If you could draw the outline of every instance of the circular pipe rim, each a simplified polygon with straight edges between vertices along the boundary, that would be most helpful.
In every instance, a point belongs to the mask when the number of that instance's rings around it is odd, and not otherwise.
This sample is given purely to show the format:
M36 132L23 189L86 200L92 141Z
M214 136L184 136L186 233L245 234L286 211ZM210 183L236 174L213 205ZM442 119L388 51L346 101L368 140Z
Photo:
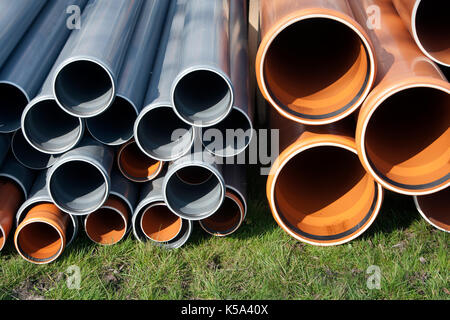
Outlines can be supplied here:
M439 230L443 231L447 233L450 233L450 230L447 230L439 226L431 221L421 208L418 200L418 196L413 196L414 203L417 210L424 220L429 224L435 228Z
M97 59L92 57L82 56L73 57L62 62L55 71L52 82L52 86L53 96L58 105L66 112L71 115L75 117L82 118L87 118L95 116L102 113L104 111L112 104L115 98L116 94L116 82L114 77L112 73L107 66L104 65L101 61ZM67 108L60 102L56 93L56 81L59 74L65 67L74 62L90 62L95 64L104 70L108 76L111 83L111 96L108 100L108 103L101 108L95 112L88 115L80 115L74 112Z
M215 168L204 163L200 161L193 161L189 163L179 163L172 166L167 172L163 182L162 189L162 194L165 202L167 206L173 213L182 218L188 220L199 220L204 219L212 215L219 209L223 202L225 196L225 192L226 186L223 178L219 171ZM172 176L176 174L180 170L184 168L190 166L198 166L210 171L211 171L212 175L208 180L214 175L217 179L220 187L221 199L216 207L212 210L206 214L194 216L186 215L177 211L173 209L168 200L166 191L168 182Z
M394 95L404 90L415 88L430 88L442 91L450 95L450 89L448 89L439 83L441 81L433 81L425 79L424 81L413 79L409 79L409 81L385 88L380 92L376 92L376 99L375 103L371 105L369 112L365 115L362 123L358 120L356 132L356 146L358 151L357 153L364 167L377 182L387 189L391 191L406 195L415 196L425 195L440 191L450 186L450 179L445 177L448 182L446 183L438 183L441 185L437 187L426 187L427 190L419 191L413 191L394 185L382 178L380 176L374 169L366 153L365 142L366 133L368 124L374 113L383 102ZM370 102L368 98L365 103Z
M317 12L317 9L297 11L283 18L280 22L276 24L267 32L265 37L261 40L256 57L256 65L257 83L266 100L282 115L287 118L296 122L309 125L322 125L336 122L348 116L360 107L370 92L374 84L377 72L377 66L373 47L368 37L360 25L355 20L353 24L348 21L350 20L346 15L339 12L327 9L320 9L321 12ZM310 120L293 116L278 105L271 95L266 83L264 73L264 63L267 52L276 37L284 30L288 27L300 21L313 18L324 18L333 20L342 23L354 31L364 46L368 59L368 65L369 71L368 76L368 80L363 91L358 99L353 105L342 112L329 118L321 120ZM271 35L269 38L267 35Z
M22 111L22 114L27 107L31 100L27 92L20 86L15 83L8 81L2 80L1 82L0 80L0 85L3 84L8 85L13 87L22 93L24 98L26 99L27 103ZM19 129L20 129L21 123L21 119L19 119L19 126L11 129L5 130L0 128L0 133L11 133Z
M125 228L123 233L120 238L113 242L104 243L98 242L93 239L88 231L87 225L89 217L90 217L98 211L96 211L92 212L86 215L85 219L84 220L84 224L85 232L89 239L93 242L97 244L107 246L116 244L122 240L126 235L129 229L129 224L127 220L121 211L114 207L109 205L103 205L97 210L106 209L111 210L118 214L122 219L124 223Z
M352 241L361 235L372 225L379 213L382 204L383 196L383 188L375 180L375 190L373 203L376 207L369 211L370 217L364 222L364 226L350 236L338 241L328 242L317 242L301 237L292 231L290 227L285 224L281 216L278 212L275 199L275 188L278 177L285 165L294 157L304 151L310 149L317 147L328 146L346 149L347 150L357 155L358 153L356 149L347 145L334 142L316 142L309 145L305 145L295 149L295 151L290 152L288 156L282 160L282 162L277 166L273 166L269 175L273 175L273 180L271 181L270 192L270 201L269 205L273 216L279 226L292 237L298 240L312 245L325 247L328 246L334 246L343 244ZM278 158L279 160L282 154Z
M171 103L174 111L179 118L186 123L194 127L200 127L202 128L212 126L220 122L225 119L232 109L234 104L234 94L233 85L229 77L220 70L209 66L204 66L201 65L187 68L178 74L173 81L172 86L170 91ZM182 79L187 75L193 72L197 72L198 71L206 71L211 72L220 77L224 81L228 88L228 92L230 93L230 102L228 103L226 112L216 119L209 121L205 124L202 120L200 123L195 123L185 118L179 111L176 106L175 101L175 91L177 86Z
M147 239L152 241L156 243L167 243L175 239L180 233L183 227L183 223L184 219L180 217L177 216L181 221L179 229L175 236L168 240L163 241L159 241L150 237L146 234L142 225L142 221L145 214L150 208L158 206L163 206L168 208L168 206L163 202L153 202L142 208L142 211L139 218L139 225L140 229Z
M44 149L39 146L34 144L28 135L25 124L26 117L31 109L36 105L42 102L47 101L51 101L56 102L56 99L50 95L42 96L36 98L31 101L23 111L21 119L21 123L23 135L29 144L38 151L48 154L61 154L71 150L80 142L84 135L85 128L85 124L82 118L76 117L79 122L79 127L80 129L74 142L67 146L59 150L48 150Z
M48 193L52 201L59 209L72 215L81 216L86 215L99 209L105 202L110 192L111 188L111 183L110 179L108 175L96 161L92 159L86 159L77 155L78 156L73 156L62 158L50 168L50 171L46 180L47 187ZM51 180L55 171L64 164L68 162L73 162L78 161L86 163L91 165L95 167L101 174L105 183L105 193L102 198L102 202L94 207L94 209L84 210L78 212L68 208L66 208L55 201L52 191L51 184Z

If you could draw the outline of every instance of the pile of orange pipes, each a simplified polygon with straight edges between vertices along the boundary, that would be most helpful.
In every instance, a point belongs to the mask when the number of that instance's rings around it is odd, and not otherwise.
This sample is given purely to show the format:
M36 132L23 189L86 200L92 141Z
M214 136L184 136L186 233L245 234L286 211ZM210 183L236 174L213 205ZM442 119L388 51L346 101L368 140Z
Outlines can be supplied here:
M261 0L260 15L261 40L256 59L256 73L259 89L270 105L270 127L280 130L280 154L272 167L267 182L266 193L274 219L290 236L307 243L324 246L342 244L357 237L370 227L380 211L384 189L414 197L418 210L429 223L446 232L450 229L450 85L436 62L448 67L450 56L449 21L446 16L444 1L410 0L303 0Z

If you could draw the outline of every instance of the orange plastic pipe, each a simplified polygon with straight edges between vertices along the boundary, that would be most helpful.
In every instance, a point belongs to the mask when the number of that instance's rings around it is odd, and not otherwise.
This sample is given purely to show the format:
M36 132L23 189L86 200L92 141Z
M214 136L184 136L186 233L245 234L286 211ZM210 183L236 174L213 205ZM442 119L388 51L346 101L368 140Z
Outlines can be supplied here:
M182 219L174 214L165 204L164 202L157 202L149 205L144 211L141 217L141 228L146 236L150 239L156 242L166 242L171 240L175 238L180 232L182 228Z
M280 129L280 154L272 166L267 182L266 191L271 211L276 221L288 234L301 241L315 245L327 246L345 243L359 236L370 226L376 217L381 207L383 195L383 189L364 169L358 158L352 128L346 123L338 123L323 127L299 125L281 117L272 110L271 115L271 126L275 129Z
M422 54L415 44L390 1L386 0L351 0L350 4L358 21L371 21L375 27L368 31L376 50L379 61L378 76L376 86L367 98L360 110L356 133L356 140L359 156L365 168L386 188L396 192L412 195L428 194L445 188L450 185L450 85L436 65ZM376 21L370 20L379 18L380 28L376 27Z
M125 235L128 229L129 221L131 214L128 207L122 199L111 194L104 205L99 209L87 215L85 222L85 229L87 236L94 242L103 245L111 245L120 241Z
M24 197L22 189L15 183L4 178L0 178L0 250L2 250L5 244L12 227L15 215L19 207L24 201Z
M392 0L400 16L409 30L415 41L418 46L426 56L438 63L450 67L450 20L448 16L449 11L448 9L449 5L447 1L443 0Z
M433 226L441 230L446 232L450 232L450 188L447 188L439 192L424 196L418 196L414 197L415 204L417 209L424 219Z
M128 179L135 182L146 182L151 180L157 177L161 170L163 166L163 162L149 157L142 152L134 140L131 140L123 145L120 149L117 156L117 161L119 169L124 176Z
M261 41L257 54L255 65L258 85L264 97L283 116L301 123L314 125L332 123L347 116L359 107L371 89L376 75L376 60L374 56L373 47L365 31L354 19L347 0L261 0L261 15L260 19Z
M230 189L227 189L225 196L224 201L218 211L211 216L205 219L199 221L201 227L208 233L215 236L226 236L231 234L239 228L243 221L245 217L245 208L241 198Z
M19 225L16 230L14 238L15 247L21 256L28 261L37 264L43 264L51 262L57 259L62 253L66 244L66 231L69 220L68 214L64 213L52 203L42 203L35 206L28 212L23 220Z

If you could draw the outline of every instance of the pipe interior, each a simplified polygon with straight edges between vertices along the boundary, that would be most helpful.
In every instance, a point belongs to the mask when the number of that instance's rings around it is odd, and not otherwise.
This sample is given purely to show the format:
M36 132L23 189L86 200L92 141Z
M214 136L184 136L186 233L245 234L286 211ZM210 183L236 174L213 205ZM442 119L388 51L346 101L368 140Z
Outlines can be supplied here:
M55 95L63 107L75 114L82 117L88 117L93 116L105 109L112 100L114 95L114 86L113 81L106 69L101 66L96 62L84 60L77 60L69 63L62 68L56 76L55 85Z
M279 215L291 231L303 237L313 239L318 236L329 236L338 235L359 225L358 230L362 227L361 223L371 210L376 190L375 183L362 166L356 154L344 148L332 146L315 146L297 154L289 160L281 170L275 183L274 194L275 204Z
M116 243L122 239L126 232L127 226L123 216L117 211L111 208L106 207L102 207L94 212L87 216L85 225L86 227L86 232L91 240L97 243L104 244L112 244Z
M193 128L178 117L171 107L160 107L148 111L141 119L137 128L137 138L142 148L149 154L159 159L174 159L186 153L191 147L193 140Z
M167 242L173 239L177 236L181 229L182 223L182 219L170 211L170 209L163 203L148 206L144 211L141 217L141 226L144 233L147 237L154 241L161 242Z
M70 161L62 164L53 172L50 182L50 190L53 200L59 205L70 212L75 212L80 214L91 212L102 205L106 199L108 190L105 178L95 166L89 163L82 161Z
M58 153L66 151L77 143L83 130L79 119L70 115L62 110L57 104L55 100L42 100L33 105L25 115L23 129L31 143L43 151L53 153Z
M432 223L441 228L447 231L450 231L450 187L443 190L429 195L417 197L418 204L422 212Z
M132 104L127 100L119 96L117 96L111 106L104 112L94 117L87 119L87 125L92 136L103 143L111 145L118 145L127 142L133 135L133 127L137 116L136 111Z
M244 113L235 108L233 108L229 115L222 121L216 125L204 130L202 142L207 150L219 156L227 157L235 155L243 151L248 146L250 142L252 125ZM208 140L204 139L208 136Z
M215 72L207 70L196 70L184 75L176 84L174 92L174 104L180 115L191 124L197 124L203 126L213 125L217 120L223 117L230 111L233 100L231 89L226 80L221 76Z
M223 198L224 188L217 176L208 169L201 166L194 165L180 168L176 173L171 175L167 182L165 191L168 204L174 211L185 217L191 217L195 218L212 215L217 210L220 205Z
M17 160L27 167L34 169L39 170L45 169L52 165L57 159L54 155L41 152L32 147L29 143L24 137L21 130L18 130L13 137L11 145L12 150Z
M28 103L28 100L24 93L16 86L8 83L0 83L0 96L2 100L2 105L0 109L0 132L11 132L17 130L20 126L20 122L22 113Z
M231 197L226 195L222 204L218 211L211 216L205 219L201 220L201 224L204 229L208 232L214 234L222 235L226 235L236 230L240 223L244 215L243 208L243 204L237 202L237 197Z
M434 182L448 175L450 171L450 95L438 89L423 87L416 87L403 90L389 97L377 107L368 124L364 142L369 160L380 176L385 177L397 183L408 185L417 185Z
M43 222L31 222L25 226L19 231L18 238L18 244L20 249L25 256L31 260L43 262L55 259L57 253L61 251L63 245L63 241L55 227Z
M445 1L430 1L422 0L418 6L415 21L414 20L417 36L424 49L434 58L447 64L450 64L450 20L448 16L448 3Z
M330 117L343 112L354 105L367 88L370 69L368 54L363 42L356 32L342 23L328 18L309 18L297 22L287 27L278 34L268 48L264 63L264 80L269 93L277 104L286 111L294 116L310 118L315 116L322 118Z
M159 161L151 158L146 155L140 150L138 146L135 142L132 142L124 146L119 155L119 162L120 168L123 174L133 180L138 180L147 181L155 177L163 164Z

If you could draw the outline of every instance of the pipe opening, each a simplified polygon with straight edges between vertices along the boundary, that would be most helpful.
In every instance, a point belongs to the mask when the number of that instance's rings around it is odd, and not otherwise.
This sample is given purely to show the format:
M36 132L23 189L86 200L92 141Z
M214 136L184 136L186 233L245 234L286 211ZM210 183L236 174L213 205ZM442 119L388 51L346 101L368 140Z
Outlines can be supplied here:
M225 196L224 201L218 211L209 217L200 221L201 227L207 232L214 235L223 236L230 234L238 229L244 217L244 205L238 197L228 191Z
M17 238L18 248L25 257L35 262L48 262L57 258L63 249L63 240L55 227L47 223L38 221L34 221L21 228L18 232Z
M0 200L0 250L2 249L8 237L8 235L12 227L14 218L16 213L20 206L25 200L24 193L21 187L14 181L8 178L4 177L0 177L0 196L2 197Z
M363 141L368 159L371 166L381 179L397 187L414 190L433 188L446 183L449 179L450 165L450 130L449 126L450 120L450 95L438 89L426 87L416 87L402 90L392 95L382 102L374 112L368 123Z
M22 128L30 143L43 152L50 153L62 153L69 150L76 145L82 136L83 130L81 120L68 114L61 109L53 99L48 99L37 102L25 114Z
M269 94L281 109L296 117L315 120L331 118L340 114L356 106L369 89L369 78L373 76L374 71L371 65L365 44L357 33L345 24L329 18L308 18L294 23L284 28L276 37L269 46L263 63L264 81Z
M14 131L20 128L20 122L23 110L24 110L28 103L28 99L24 93L24 92L14 85L7 83L0 83L0 96L2 100L2 105L0 109L0 132L6 133Z
M302 239L314 242L326 242L331 243L341 241L358 233L373 214L373 205L377 197L377 188L373 180L362 166L356 154L342 147L330 146L316 146L298 153L293 157L282 167L274 186L274 201L279 216L288 229Z
M429 195L417 197L417 203L422 214L435 226L439 228L448 232L450 231L450 187L443 190Z
M57 167L54 171L50 179L49 190L53 200L63 209L76 214L87 214L99 208L104 202L108 194L108 188L106 179L96 166L84 161L77 160L66 162Z
M69 62L59 71L56 77L54 86L55 92L55 96L64 109L73 114L80 117L89 117L97 115L106 109L111 103L115 95L114 88L114 82L109 72L102 66L96 62L84 60Z
M210 152L218 156L224 157L228 157L236 155L245 150L248 146L250 142L252 134L252 123L245 113L236 108L233 108L229 115L222 121L216 125L204 130L202 142L206 149ZM212 130L210 137L208 134L208 130ZM209 141L204 138L208 135ZM217 136L218 140L215 140Z
M18 130L14 135L11 142L11 148L14 155L19 162L26 167L37 170L42 170L47 168L54 164L58 157L53 155L44 153L37 150L30 145L23 135L22 130Z
M126 234L128 223L128 213L126 208L118 198L114 197L112 204L106 204L102 207L94 212L89 214L86 218L85 225L86 233L91 240L99 244L108 245L114 244L120 241ZM113 204L119 202L118 206Z
M125 145L120 151L118 155L118 165L121 172L125 177L133 181L142 182L151 180L157 176L161 170L162 166L162 162L151 158L144 154L139 148L137 144L133 141Z
M442 62L447 65L450 65L450 21L448 18L448 3L445 1L420 1L419 5L418 5L414 21L417 37L424 49L435 59Z
M190 72L185 75L176 83L174 91L174 106L183 119L192 125L207 126L213 125L221 120L228 114L231 109L233 101L233 97L232 90L226 79L216 72L209 70L196 70Z
M167 242L174 239L181 231L182 223L182 219L171 212L167 206L162 202L160 203L152 204L147 207L143 212L141 219L141 228L146 236L150 239L157 242Z
M176 115L171 107L158 107L150 110L143 115L138 124L136 138L145 152L153 157L163 160L172 160L177 158L189 151L193 143L194 131L193 127L184 122Z
M223 200L224 192L224 187L219 178L210 170L202 166L195 165L191 165L179 169L167 179L165 190L165 194L168 206L177 214L182 217L188 219L202 219L207 217L214 213L220 206Z
M135 108L129 101L119 96L117 96L111 106L105 111L99 115L87 119L87 127L94 138L105 144L112 145L118 145L126 142L132 138L133 134L133 128L137 115Z

